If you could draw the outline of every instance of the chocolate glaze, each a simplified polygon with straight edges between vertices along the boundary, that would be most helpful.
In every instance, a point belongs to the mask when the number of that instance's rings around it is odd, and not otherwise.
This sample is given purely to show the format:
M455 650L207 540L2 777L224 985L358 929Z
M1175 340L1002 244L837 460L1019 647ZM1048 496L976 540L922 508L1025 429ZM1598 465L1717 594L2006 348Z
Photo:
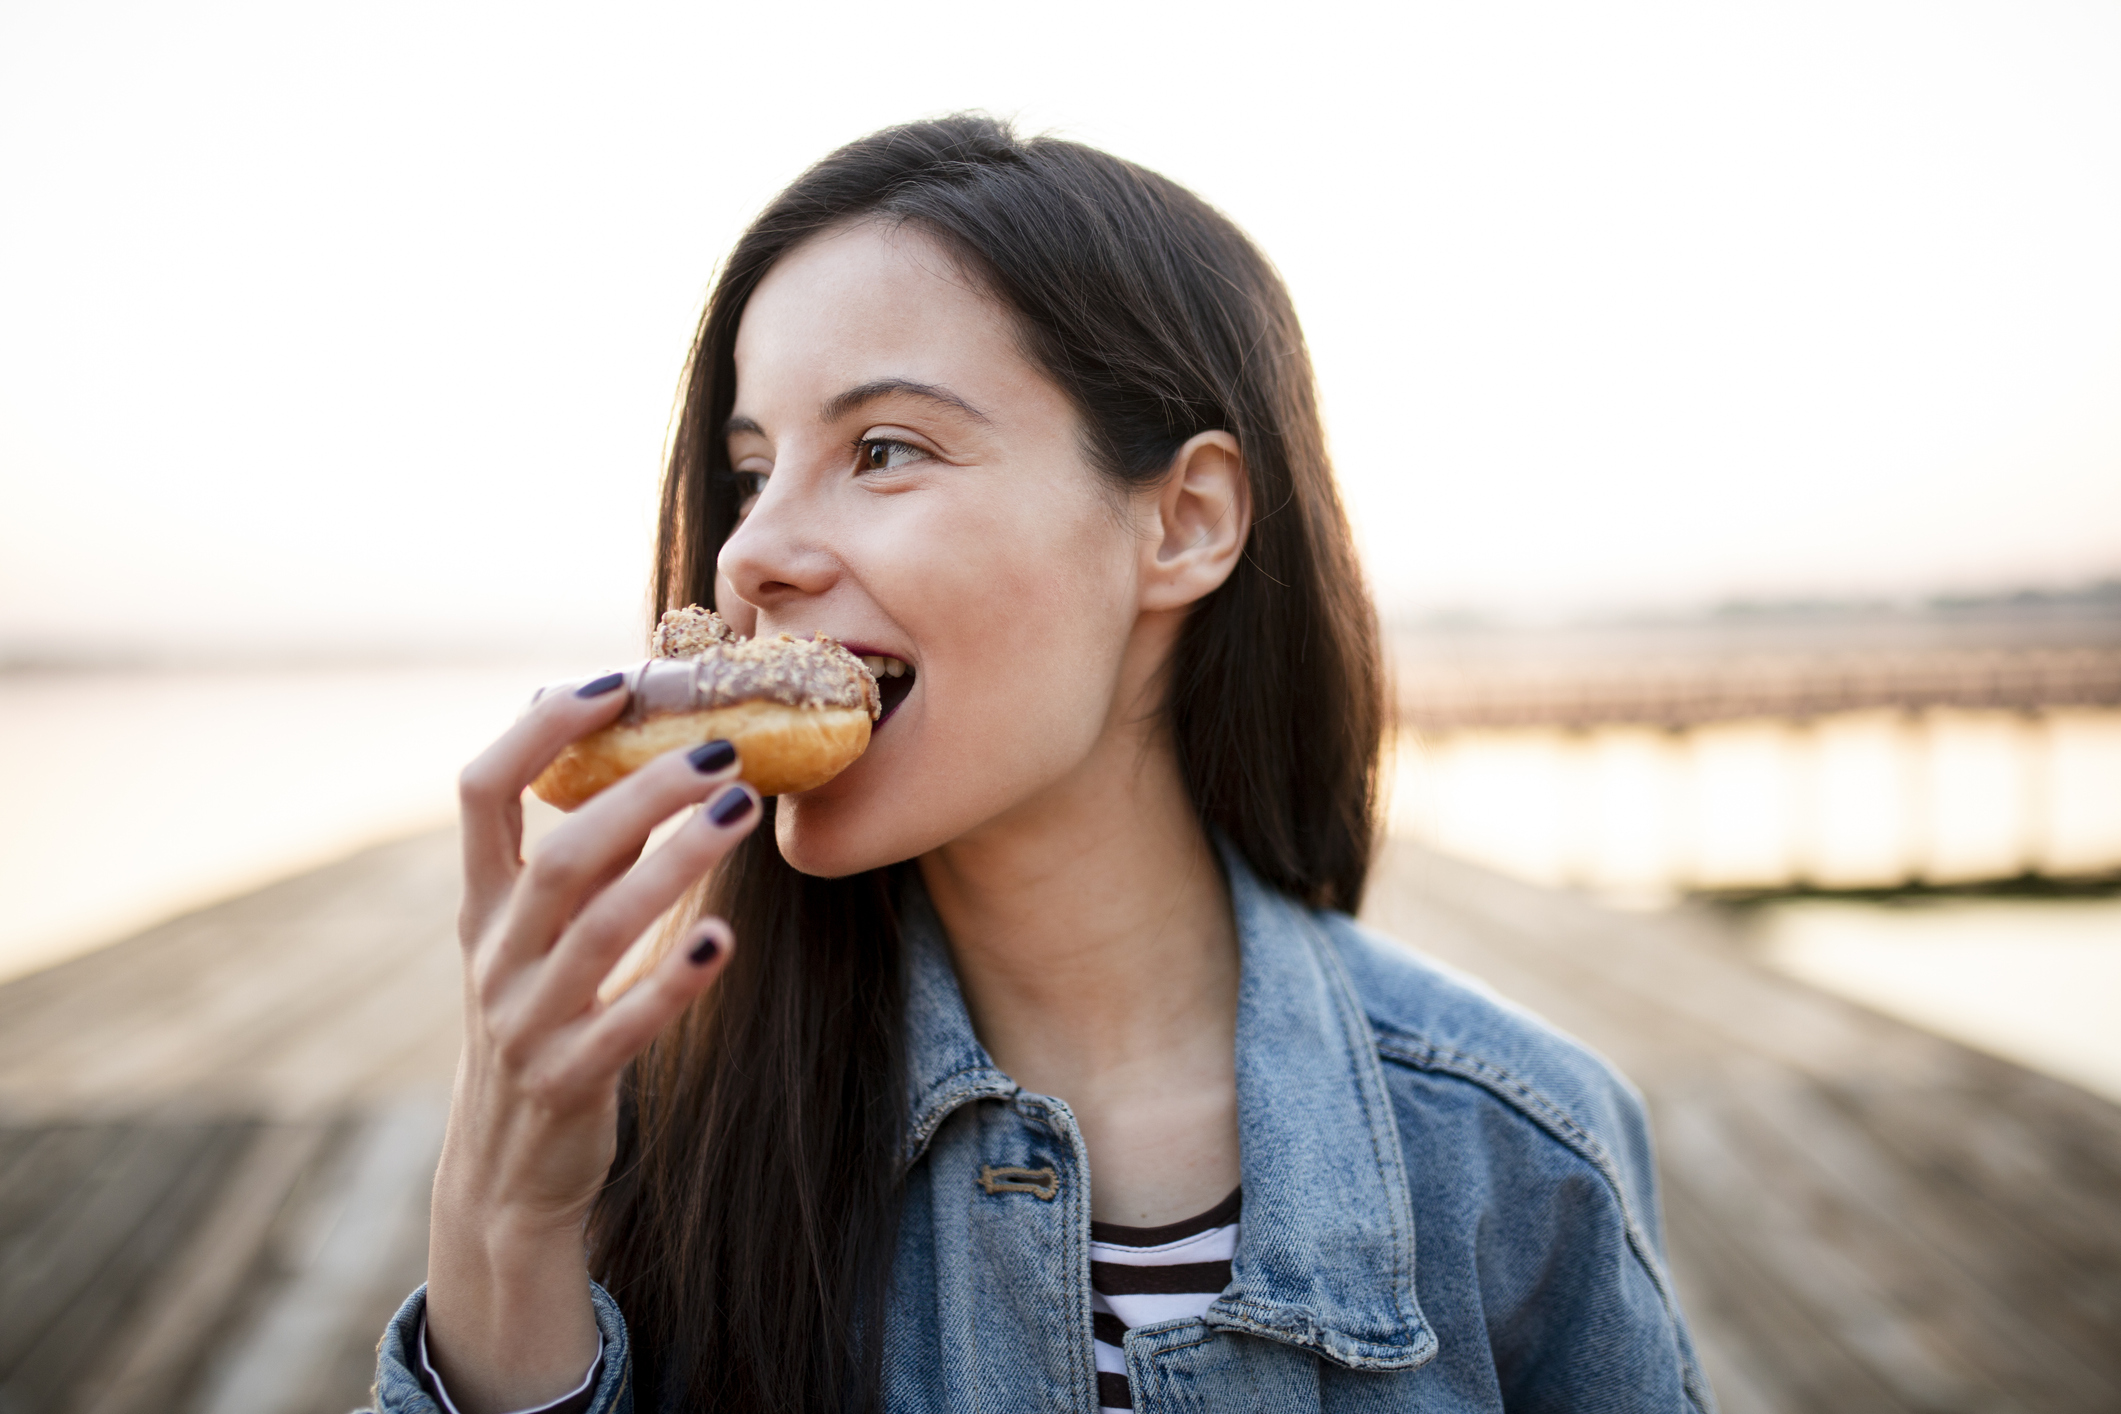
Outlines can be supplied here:
M784 634L769 640L728 638L697 648L685 657L655 657L627 671L630 700L619 720L632 723L666 713L703 710L761 699L796 707L833 707L866 709L874 720L880 712L881 698L875 679L854 655L821 633L808 643Z

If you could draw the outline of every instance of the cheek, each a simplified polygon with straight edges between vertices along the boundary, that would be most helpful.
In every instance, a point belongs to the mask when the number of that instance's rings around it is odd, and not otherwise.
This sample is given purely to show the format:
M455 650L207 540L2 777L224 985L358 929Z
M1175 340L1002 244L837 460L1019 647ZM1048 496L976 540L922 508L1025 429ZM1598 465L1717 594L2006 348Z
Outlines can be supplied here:
M1048 524L1014 536L997 526L989 538L967 541L931 574L938 598L956 607L946 622L937 624L937 637L952 653L977 644L983 653L1005 652L1035 636L1052 652L1081 637L1096 620L1108 618L1130 600L1133 588L1129 559L1114 533L1102 526L1067 526L1058 530Z
M909 637L919 658L920 690L884 730L875 753L832 785L783 806L778 834L784 852L800 869L837 874L907 858L932 849L1031 799L1084 762L1110 721L1138 599L1135 541L1104 504L1073 498L1023 499L1005 505L936 507L919 521L920 536L876 536L864 558L863 587Z
M963 775L964 787L952 787L972 813L998 813L1062 775L1089 753L1110 718L1132 608L1123 592L1123 566L1089 561L1072 564L1005 562L961 588L972 611L964 614L964 631L939 669L932 704L934 736L922 744L928 751L944 751Z
M1042 505L1018 506L965 525L952 537L956 550L926 562L921 578L922 625L914 630L937 677L936 709L949 714L954 729L989 734L1029 733L1061 726L1069 738L1095 732L1102 723L1135 609L1134 544L1103 506L1049 501Z

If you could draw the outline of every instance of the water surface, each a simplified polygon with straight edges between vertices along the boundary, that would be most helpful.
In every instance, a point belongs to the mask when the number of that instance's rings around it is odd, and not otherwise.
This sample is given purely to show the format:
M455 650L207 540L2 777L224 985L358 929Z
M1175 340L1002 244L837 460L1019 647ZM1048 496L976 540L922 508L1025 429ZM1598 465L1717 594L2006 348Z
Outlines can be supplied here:
M597 665L526 663L458 668L415 667L296 671L41 672L0 674L0 773L6 808L0 815L0 980L45 966L181 911L214 902L375 843L453 819L455 776L465 762L511 722L536 686Z

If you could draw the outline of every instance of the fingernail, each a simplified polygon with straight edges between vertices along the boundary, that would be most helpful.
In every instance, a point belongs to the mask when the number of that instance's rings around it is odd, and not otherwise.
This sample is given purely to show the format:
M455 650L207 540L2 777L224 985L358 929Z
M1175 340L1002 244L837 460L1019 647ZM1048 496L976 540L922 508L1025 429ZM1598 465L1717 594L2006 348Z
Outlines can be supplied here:
M729 789L715 801L708 811L710 819L718 826L727 827L744 818L753 809L753 800L750 794L738 785Z
M718 955L721 949L720 941L712 934L708 934L692 947L688 955L691 962L696 965L704 965L713 961Z
M712 774L724 769L736 760L737 752L732 743L724 739L716 739L696 748L688 754L689 761L699 773Z
M575 695L580 698L592 698L603 695L618 688L624 683L625 677L622 672L612 672L587 683L577 689Z

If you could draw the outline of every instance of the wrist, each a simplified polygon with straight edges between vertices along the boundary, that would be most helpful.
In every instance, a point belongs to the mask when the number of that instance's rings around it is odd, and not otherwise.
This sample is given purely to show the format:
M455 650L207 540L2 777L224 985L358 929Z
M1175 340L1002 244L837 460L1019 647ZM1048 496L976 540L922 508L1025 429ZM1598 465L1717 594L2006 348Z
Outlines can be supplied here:
M533 1208L436 1202L430 1219L429 1286L441 1285L445 1290L468 1289L487 1291L496 1304L505 1304L513 1293L545 1292L580 1283L585 1292L588 1280L584 1226L580 1219Z
M600 1343L579 1223L564 1229L516 1214L487 1212L457 1228L439 1222L431 1233L425 1332L427 1356L464 1414L538 1406L573 1390L596 1357Z
M560 1239L579 1245L599 1184L568 1184L557 1192L549 1182L527 1182L515 1165L483 1161L487 1156L459 1150L446 1143L432 1184L432 1223L444 1225L501 1253L519 1246L542 1249Z

